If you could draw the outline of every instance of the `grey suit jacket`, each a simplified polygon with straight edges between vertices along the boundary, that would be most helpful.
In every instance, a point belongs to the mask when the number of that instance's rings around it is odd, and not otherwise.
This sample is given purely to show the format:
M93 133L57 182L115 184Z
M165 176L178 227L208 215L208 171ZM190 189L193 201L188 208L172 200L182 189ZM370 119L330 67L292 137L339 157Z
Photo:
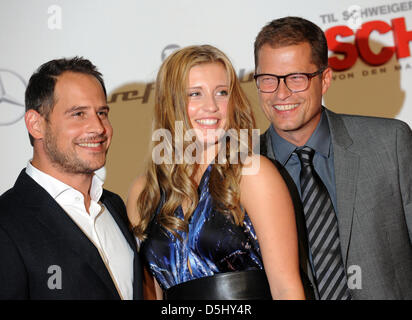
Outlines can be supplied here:
M325 108L330 129L333 148L337 199L337 216L342 255L348 279L348 283L353 299L412 299L412 132L408 125L400 120L337 114ZM269 132L267 130L263 136L266 141L268 151L266 156L274 158Z

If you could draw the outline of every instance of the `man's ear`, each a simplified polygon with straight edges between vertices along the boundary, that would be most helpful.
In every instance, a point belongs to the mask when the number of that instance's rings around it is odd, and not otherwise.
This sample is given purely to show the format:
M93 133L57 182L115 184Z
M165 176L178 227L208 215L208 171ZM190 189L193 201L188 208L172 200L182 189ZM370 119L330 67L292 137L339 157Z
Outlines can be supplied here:
M44 124L45 120L43 116L42 116L36 111L32 109L31 109L27 111L26 111L24 119L25 119L25 123L28 131L33 138L35 139L39 139L43 138L44 134Z
M331 83L332 79L332 73L333 73L331 68L329 67L328 67L323 71L322 76L322 95L324 95L327 91Z

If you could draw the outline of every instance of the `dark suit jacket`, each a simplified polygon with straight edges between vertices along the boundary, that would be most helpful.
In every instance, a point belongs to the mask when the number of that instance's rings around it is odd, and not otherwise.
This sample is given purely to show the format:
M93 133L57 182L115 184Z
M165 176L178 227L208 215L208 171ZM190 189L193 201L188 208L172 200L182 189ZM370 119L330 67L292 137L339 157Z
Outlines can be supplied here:
M0 197L0 299L120 299L108 270L95 246L49 194L29 176L22 170L14 186ZM134 253L134 274L133 285L134 299L142 299L142 270L134 238L128 227L128 222L124 203L118 195L104 190L101 199L115 220ZM53 283L53 276L57 276L56 269L50 266L59 266L61 273L61 289L50 287L49 282Z
M325 109L330 129L333 149L337 200L337 216L341 251L351 293L353 299L412 299L412 165L412 130L400 120L337 114ZM274 159L269 132L263 134L268 157ZM314 284L310 267L306 271ZM298 224L304 221L297 219Z

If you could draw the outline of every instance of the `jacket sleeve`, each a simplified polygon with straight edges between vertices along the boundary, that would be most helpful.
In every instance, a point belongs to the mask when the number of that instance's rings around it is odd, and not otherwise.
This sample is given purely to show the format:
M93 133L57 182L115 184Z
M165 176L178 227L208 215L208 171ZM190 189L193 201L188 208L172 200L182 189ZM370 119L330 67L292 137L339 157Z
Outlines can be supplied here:
M6 231L0 226L0 296L0 300L10 300L27 299L29 298L28 291L27 273L21 256L14 242L10 238Z
M397 146L396 144L397 152L397 156L399 168L398 172L402 199L405 216L406 221L408 229L410 240L412 244L412 133L410 127L405 123L401 122L401 126L397 130Z

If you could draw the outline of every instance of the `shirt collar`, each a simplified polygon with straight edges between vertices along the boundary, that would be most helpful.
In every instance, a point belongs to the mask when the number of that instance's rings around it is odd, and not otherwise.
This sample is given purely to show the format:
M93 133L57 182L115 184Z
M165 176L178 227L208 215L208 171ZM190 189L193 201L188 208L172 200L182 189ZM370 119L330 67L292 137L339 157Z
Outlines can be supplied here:
M330 133L329 126L325 112L322 109L321 118L315 130L305 145L313 149L324 157L328 158L330 154ZM286 164L290 157L297 147L297 146L287 141L278 135L278 134L271 123L269 130L272 140L272 145L274 152L275 157L283 166Z
M291 155L296 148L296 146L279 136L275 129L274 130L273 124L271 124L269 129L272 140L272 146L273 150L276 160L280 162L282 166L285 166Z
M320 120L317 127L305 145L313 149L317 152L321 154L323 157L328 158L330 153L330 133L328 121L326 115L325 111L322 111Z
M71 190L79 192L70 186L57 179L38 169L33 166L29 160L26 169L26 173L31 177L41 186L56 200L59 196L67 191ZM98 202L102 194L103 190L103 181L94 173L92 180L90 191L90 196L92 200Z

